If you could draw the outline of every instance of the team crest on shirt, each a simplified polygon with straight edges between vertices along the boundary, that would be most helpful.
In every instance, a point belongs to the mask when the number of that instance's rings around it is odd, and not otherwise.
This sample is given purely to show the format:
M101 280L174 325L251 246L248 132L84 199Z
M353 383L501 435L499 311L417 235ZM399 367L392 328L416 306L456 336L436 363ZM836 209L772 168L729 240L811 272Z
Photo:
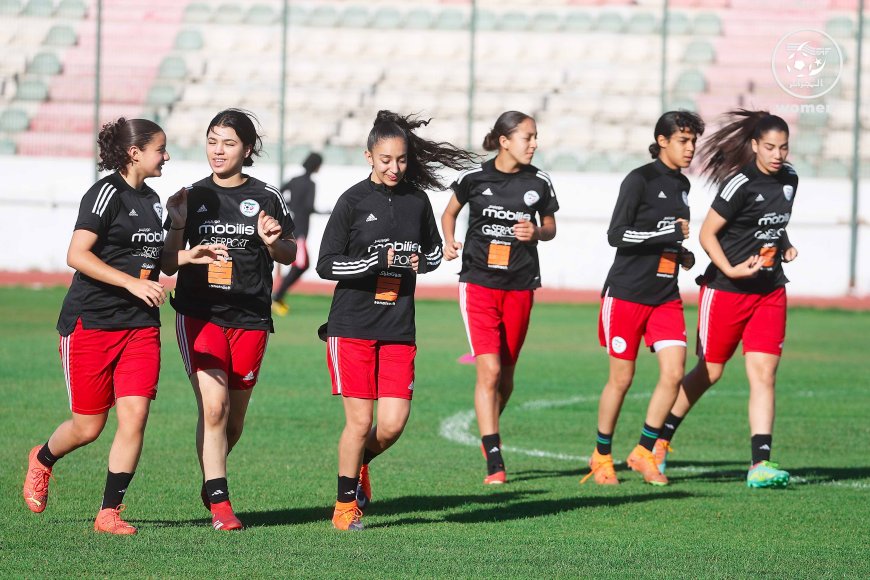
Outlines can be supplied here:
M785 197L787 201L791 201L794 194L794 190L793 186L789 185L784 185L783 188L783 192Z
M536 191L530 190L525 193L523 197L524 201L527 206L532 206L540 200L540 194Z
M157 202L153 204L153 208L156 213L158 217L158 218L162 220L163 214L163 207L161 203Z
M682 191L681 194L682 200L684 204L684 205L689 206L688 196L688 192L686 191Z
M260 208L259 203L254 200L250 199L246 199L240 203L240 209L241 213L247 217L251 217L255 215L259 212Z

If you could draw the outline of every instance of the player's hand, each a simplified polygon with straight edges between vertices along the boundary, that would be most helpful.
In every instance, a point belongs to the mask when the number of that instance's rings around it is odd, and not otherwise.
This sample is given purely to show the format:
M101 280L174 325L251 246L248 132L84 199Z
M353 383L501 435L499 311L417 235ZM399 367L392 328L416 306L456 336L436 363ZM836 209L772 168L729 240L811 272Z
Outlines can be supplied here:
M529 242L537 239L538 233L538 229L536 225L529 221L525 220L520 220L513 228L516 239L522 242Z
M387 256L387 266L388 268L392 266L394 261L395 255L395 250L391 245L388 249Z
M461 242L453 241L444 244L443 249L443 255L445 260L450 261L458 257L459 251L462 249L463 245Z
M418 254L417 255L416 253L411 255L410 261L410 265L412 269L415 273L417 273L419 269L420 258Z
M160 306L165 302L166 296L163 284L146 279L131 278L130 282L126 285L126 290L135 296L141 299L150 306Z
M678 218L675 222L679 229L682 233L684 239L688 239L690 231L689 223L686 219L682 218Z
M185 226L187 215L187 189L183 188L168 198L166 205L166 209L172 223L172 227L177 229Z
M198 245L191 248L187 251L187 263L194 264L209 264L218 261L227 262L229 257L227 245L222 244L209 244L205 245Z
M792 246L783 251L782 258L782 262L786 263L794 261L798 255L798 250L793 246Z
M261 210L258 217L257 231L264 244L271 246L281 237L282 229L278 221L273 217L268 215L263 211Z
M759 254L755 254L743 262L731 268L727 275L730 279L745 279L755 277L763 266L764 258Z
M683 249L679 256L679 262L681 267L685 270L689 270L695 265L696 261L694 254L690 250Z

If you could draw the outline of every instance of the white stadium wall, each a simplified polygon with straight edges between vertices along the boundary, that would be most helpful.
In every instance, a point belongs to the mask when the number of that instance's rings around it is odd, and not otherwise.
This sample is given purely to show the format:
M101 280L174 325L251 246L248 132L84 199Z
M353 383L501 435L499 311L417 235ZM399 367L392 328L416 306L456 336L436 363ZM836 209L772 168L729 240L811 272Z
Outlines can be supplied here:
M0 248L0 270L57 272L68 271L64 257L81 196L92 182L92 164L79 159L9 156L0 156L0 172L7 177L0 184ZM558 238L540 246L543 282L546 287L579 290L599 290L615 252L606 242L606 230L622 175L551 172L561 208L557 216ZM849 226L851 190L847 179L801 179L795 211L789 226L790 238L800 252L799 259L785 268L791 282L789 289L793 295L834 297L848 294L849 256ZM697 254L697 265L689 272L681 273L681 286L688 291L695 291L694 279L709 263L697 241L698 230L714 194L698 179L693 177L691 236L686 246ZM325 167L317 176L317 208L328 211L342 192L368 174L364 166ZM870 294L870 230L870 182L862 182L858 216L865 225L859 230L857 296ZM209 171L204 161L170 161L164 168L163 177L148 181L164 200L180 187L202 178ZM458 260L420 278L419 284L440 285L456 283ZM312 217L309 248L315 261L321 234L328 216ZM277 185L277 166L260 161L248 172L266 181ZM430 195L437 217L448 202L449 192L434 192ZM319 280L312 267L303 279ZM288 178L302 170L294 166L285 173Z

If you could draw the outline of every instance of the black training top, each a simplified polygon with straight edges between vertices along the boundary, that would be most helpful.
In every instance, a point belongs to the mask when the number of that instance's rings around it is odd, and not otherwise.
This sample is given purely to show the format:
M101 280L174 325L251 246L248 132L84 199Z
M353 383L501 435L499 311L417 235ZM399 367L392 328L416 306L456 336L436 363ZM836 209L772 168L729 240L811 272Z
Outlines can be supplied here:
M442 257L442 243L428 195L401 182L390 189L367 178L347 190L338 200L325 229L316 270L323 279L338 280L329 314L327 336L396 341L413 341L416 337L414 296L417 276L409 266L410 254L419 254L418 273L425 273L439 267ZM387 251L391 245L395 250L394 265L387 269Z
M602 293L623 300L650 305L657 305L679 298L678 277L680 253L684 251L682 247L683 236L676 222L678 218L689 219L690 213L688 198L690 183L680 170L669 168L659 159L630 172L622 182L607 234L609 244L617 249L613 264L608 274Z
M226 327L271 330L271 297L273 260L257 231L258 217L261 210L278 221L282 229L281 238L286 237L294 231L294 223L279 191L274 187L250 176L242 185L230 188L218 186L210 176L197 182L188 188L187 205L187 218L184 231L184 239L191 247L202 244L224 244L228 247L229 261L209 264L188 264L179 269L176 289L172 304L179 313Z
M288 206L296 227L295 234L297 238L307 236L309 228L310 217L315 211L314 203L315 197L315 184L309 173L297 176L288 181L282 188L282 192L289 192L289 201Z
M159 277L159 267L164 238L161 223L163 209L157 194L145 184L141 190L134 189L116 172L101 179L90 188L82 198L75 230L88 230L99 236L91 251L105 264L132 276L157 281ZM160 326L158 308L149 306L144 301L122 288L104 283L76 271L60 312L57 328L61 335L68 336L74 329L80 317L85 329L118 329Z
M732 266L741 263L753 255L761 253L766 260L756 277L737 280L728 278L711 262L702 278L710 288L740 293L765 294L785 285L788 281L782 269L782 252L790 246L786 232L798 184L798 176L793 167L786 163L774 176L761 173L754 160L723 184L711 207L728 222L716 235L726 256Z
M460 282L467 282L491 288L510 290L537 288L541 286L540 268L536 242L520 242L515 237L513 226L521 219L539 224L538 216L554 215L559 207L550 177L532 165L524 166L517 173L503 173L495 168L495 159L489 159L479 167L461 172L451 186L460 204L469 205L469 224L464 245Z

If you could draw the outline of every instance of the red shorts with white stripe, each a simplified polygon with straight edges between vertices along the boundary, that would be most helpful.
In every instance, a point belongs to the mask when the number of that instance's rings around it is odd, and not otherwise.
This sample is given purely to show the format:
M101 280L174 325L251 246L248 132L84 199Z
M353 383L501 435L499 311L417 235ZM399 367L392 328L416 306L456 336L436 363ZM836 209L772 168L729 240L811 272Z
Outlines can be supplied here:
M781 356L785 337L787 302L785 287L780 287L767 294L745 294L712 289L702 285L699 300L698 343L698 355L703 357L707 362L723 364L731 358L741 340L743 344L743 353L758 352Z
M94 415L104 413L114 405L117 398L128 396L139 396L154 400L156 396L160 364L160 339L159 328L153 327L117 330L101 329L84 329L80 319L70 336L60 336L59 350L72 412L77 414Z
M642 336L648 348L655 352L671 346L686 347L686 329L682 301L678 299L656 305L647 305L606 296L602 298L599 319L599 340L601 345L606 347L610 356L625 360L636 360Z
M251 390L256 384L268 341L268 332L264 330L233 328L226 327L177 313L176 318L176 333L183 362L188 376L202 370L221 370L227 375L229 390Z
M309 263L306 240L306 236L301 236L296 239L297 250L296 257L292 265L293 266L301 270L307 270Z
M473 356L485 354L499 354L503 366L512 366L516 364L527 334L534 297L534 290L505 290L491 288L471 283L459 282L459 304Z
M412 399L414 386L416 346L415 342L399 342L339 337L327 337L327 363L331 376L334 395L341 395L345 397L368 399L391 398Z

